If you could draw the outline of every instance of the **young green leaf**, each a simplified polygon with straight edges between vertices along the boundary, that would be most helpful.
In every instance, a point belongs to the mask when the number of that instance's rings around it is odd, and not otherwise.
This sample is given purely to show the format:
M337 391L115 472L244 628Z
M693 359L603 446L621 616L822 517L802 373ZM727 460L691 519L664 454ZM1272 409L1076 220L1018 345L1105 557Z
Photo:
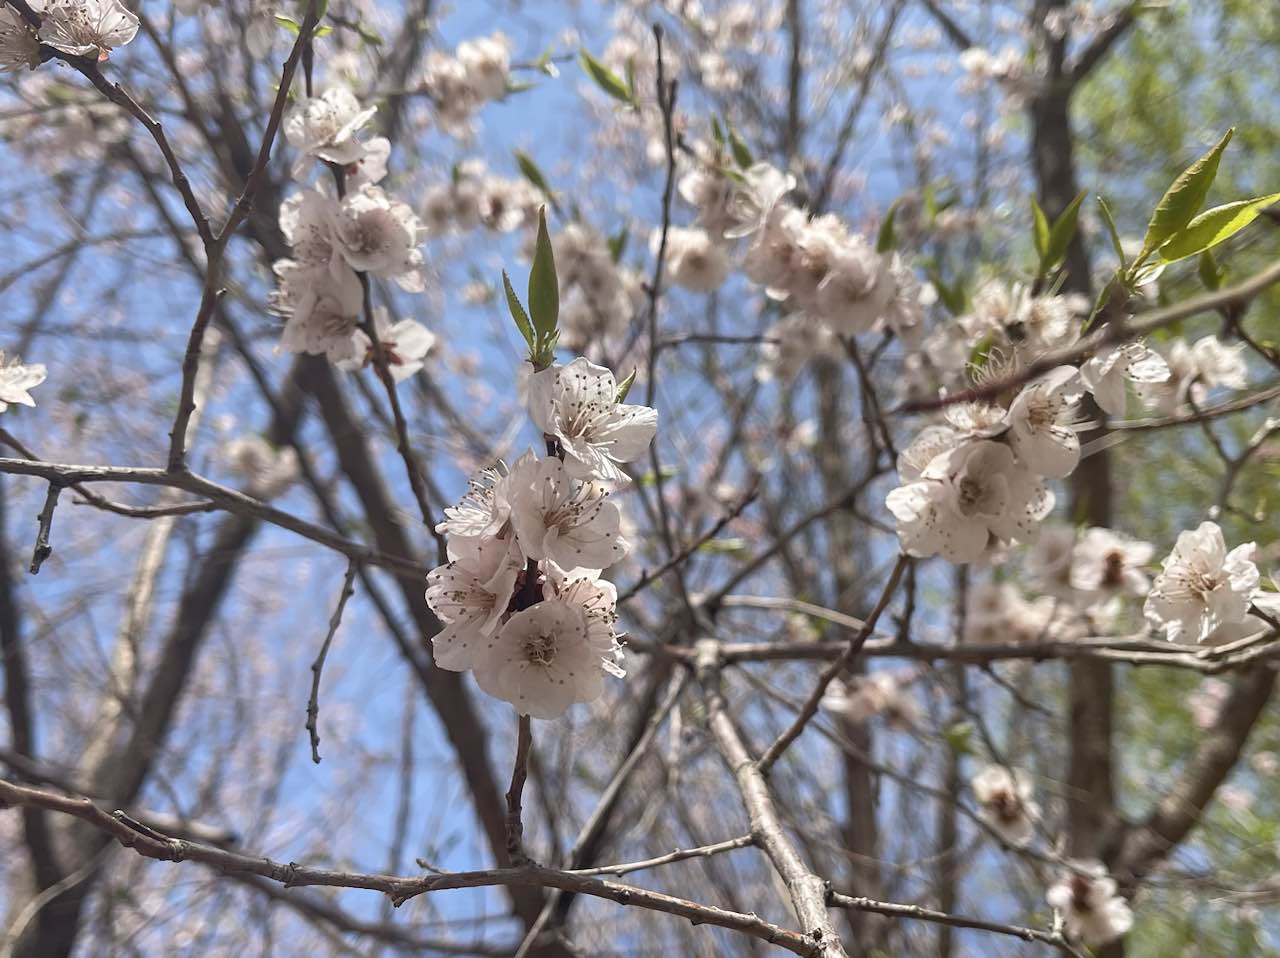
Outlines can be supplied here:
M279 25L295 35L299 33L300 29L300 25L296 21L289 17L281 14L275 14L274 19Z
M319 25L313 31L312 36L317 39L325 37L333 32L333 27L326 25Z
M1068 248L1077 230L1079 208L1088 191L1081 191L1054 222L1049 232L1045 252L1042 259L1042 272L1046 273L1065 258Z
M510 281L508 274L503 269L502 276L508 307L517 328L526 342L532 354L535 348L535 334L531 323Z
M722 148L725 142L722 127L717 117L713 115L711 119L711 123L713 140L717 146Z
M1224 276L1223 270L1219 267L1211 250L1207 249L1202 251L1198 259L1198 274L1202 282L1208 290L1215 291L1221 287Z
M1033 238L1036 252L1042 263L1044 262L1049 243L1050 225L1046 215L1033 195L1030 199L1033 223Z
M1120 235L1113 216L1106 201L1099 195L1097 201L1105 223L1115 252L1122 270L1126 268L1127 264Z
M750 150L734 128L729 126L729 144L734 160L741 169L746 170L752 166L753 158Z
M1243 200L1216 207L1198 215L1183 229L1160 246L1159 253L1162 260L1170 262L1194 255L1215 246L1250 224L1258 215L1261 210L1280 200L1280 192L1248 200Z
M580 53L580 63L584 70L604 92L623 103L634 106L635 102L633 94L626 82L584 49Z
M521 173L555 206L554 192L550 186L541 170L532 158L525 152L517 149L513 153Z
M559 308L558 282L554 260L554 255L546 224L545 207L539 209L539 222L535 250L529 278L528 295L529 312L539 342L546 342L556 333Z
M629 233L627 227L623 226L619 231L608 239L608 247L611 260L616 264L620 262L627 245L629 238Z
M886 253L892 251L896 245L896 239L894 225L897 211L900 205L901 200L895 200L888 209L877 235L876 249L878 253Z
M1216 175L1222 154L1235 132L1231 127L1216 144L1174 180L1156 207L1147 230L1143 247L1144 254L1150 254L1185 227L1201 209Z
M638 369L633 367L631 372L618 386L616 397L616 402L620 404L624 402L637 376Z

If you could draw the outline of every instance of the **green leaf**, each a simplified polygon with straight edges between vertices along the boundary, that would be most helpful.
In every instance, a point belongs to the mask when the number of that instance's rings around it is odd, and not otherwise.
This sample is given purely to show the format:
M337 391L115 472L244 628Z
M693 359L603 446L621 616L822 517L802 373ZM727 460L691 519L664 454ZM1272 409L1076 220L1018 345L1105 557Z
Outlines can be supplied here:
M326 15L329 4L329 0L320 0L316 5L316 17L318 21Z
M1191 256L1209 249L1233 235L1251 223L1258 215L1261 210L1280 200L1280 193L1222 205L1199 214L1183 229L1159 247L1160 259L1170 262Z
M1198 273L1202 282L1208 290L1214 291L1220 288L1224 277L1224 273L1217 263L1211 250L1207 249L1201 252L1198 261Z
M535 334L531 323L510 281L508 274L503 269L502 274L504 288L509 309L516 326L532 353L535 348Z
M938 295L939 300L953 316L960 316L965 312L966 304L966 297L959 279L952 285L948 284L934 268L930 267L926 271Z
M1033 236L1036 253L1043 264L1048 249L1050 230L1050 226L1047 216L1035 198L1031 196L1030 201L1033 220Z
M1201 208L1216 176L1221 156L1234 133L1234 128L1230 128L1212 148L1175 179L1156 207L1146 233L1143 248L1144 255L1154 251L1186 226Z
M1042 275L1047 273L1057 265L1066 255L1069 246L1077 230L1079 208L1088 191L1081 191L1054 222L1049 232L1045 251L1042 255Z
M711 123L713 140L717 146L723 148L725 142L723 130L717 117L713 115L711 119Z
M545 206L539 209L539 222L535 250L529 278L528 301L532 324L540 343L548 342L556 333L559 307L558 281L555 267L553 250L546 225Z
M735 162L743 171L749 169L753 164L753 158L749 149L734 128L729 126L729 146Z
M892 251L896 245L896 238L894 230L895 217L902 200L898 199L893 202L886 214L877 235L876 247L877 253L886 253Z
M333 33L333 27L326 25L320 25L315 28L312 34L313 38L321 38Z
M944 738L953 752L959 755L973 754L974 750L971 743L973 728L972 722L962 721L949 726L944 732Z
M627 245L629 237L628 229L624 226L615 234L608 239L608 247L611 260L616 264L620 262Z
M596 83L602 90L612 97L628 105L635 106L633 93L625 82L583 48L580 52L580 63L584 70Z
M512 81L508 80L503 94L503 98L525 92L535 87L534 83L527 81Z
M634 367L631 373L618 385L616 397L616 402L620 404L624 402L635 381L637 375L638 369Z
M300 25L290 17L275 13L274 18L277 23L291 33L298 34L300 30Z
M556 202L554 193L541 170L532 158L526 152L516 149L513 155L522 174L555 206Z
M1121 238L1113 216L1107 203L1100 195L1096 197L1115 252L1122 270L1127 266Z

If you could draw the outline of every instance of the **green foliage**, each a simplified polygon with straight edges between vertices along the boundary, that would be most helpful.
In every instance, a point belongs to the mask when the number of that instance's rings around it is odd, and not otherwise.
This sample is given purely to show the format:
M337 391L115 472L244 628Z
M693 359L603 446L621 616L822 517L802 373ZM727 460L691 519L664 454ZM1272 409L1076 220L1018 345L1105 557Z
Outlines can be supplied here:
M1159 254L1164 261L1171 262L1205 252L1233 235L1254 221L1261 210L1280 200L1280 193L1273 193L1266 196L1221 205L1198 215L1183 229L1159 247Z
M892 251L896 246L895 223L896 215L902 200L895 200L890 206L877 234L876 251L883 254Z
M1222 154L1234 134L1234 128L1230 128L1213 147L1179 175L1166 191L1152 215L1144 240L1141 260L1179 233L1192 219L1201 208L1215 179Z
M624 80L584 49L580 53L579 61L585 73L607 94L618 101L634 108L638 107L634 86L633 74L629 82Z
M513 321L529 349L528 359L537 370L547 368L554 360L554 352L558 339L559 291L553 251L546 224L544 207L539 210L539 224L535 249L528 285L528 312L522 305L506 271L502 273L505 296Z
M517 149L513 153L519 169L524 177L542 193L554 208L558 208L557 200L554 192L542 171L533 159L524 151Z

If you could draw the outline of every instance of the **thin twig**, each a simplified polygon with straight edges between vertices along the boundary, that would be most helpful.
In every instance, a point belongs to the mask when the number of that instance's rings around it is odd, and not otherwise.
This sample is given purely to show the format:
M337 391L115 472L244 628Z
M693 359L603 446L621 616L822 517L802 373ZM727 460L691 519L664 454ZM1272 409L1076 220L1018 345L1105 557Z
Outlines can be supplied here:
M762 774L767 774L786 749L800 736L807 724L817 712L821 701L831 683L851 664L874 631L876 623L891 600L904 573L911 560L906 556L900 556L878 601L871 611L861 629L850 639L841 655L823 670L817 684L806 700L799 714L793 722L766 750L757 763Z
M50 480L44 505L38 516L38 530L29 571L33 575L38 574L43 564L53 551L50 541L53 516L64 484L57 480Z
M306 712L307 716L306 727L310 737L312 760L315 764L320 764L318 724L319 704L319 691L323 668L332 643L340 624L345 605L354 592L354 579L361 566L353 559L348 565L339 599L329 622L327 633L316 658L311 665L312 679L310 695Z

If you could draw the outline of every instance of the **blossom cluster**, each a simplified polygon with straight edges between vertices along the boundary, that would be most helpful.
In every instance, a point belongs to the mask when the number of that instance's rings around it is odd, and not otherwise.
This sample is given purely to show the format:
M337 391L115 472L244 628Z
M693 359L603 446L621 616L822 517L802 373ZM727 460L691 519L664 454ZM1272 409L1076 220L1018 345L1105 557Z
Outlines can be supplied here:
M454 671L471 670L483 691L514 704L520 713L547 720L562 715L571 704L594 701L603 691L603 674L621 675L621 649L615 631L617 592L601 574L625 555L630 547L621 534L622 516L609 487L627 479L620 465L641 457L656 433L656 410L622 402L612 372L580 358L533 373L528 386L530 416L548 444L548 456L525 453L507 470L499 466L484 469L470 479L468 491L437 528L447 536L449 561L428 574L427 602L444 625L433 641L436 665Z
M733 170L715 148L701 146L702 162L682 177L678 185L680 196L695 209L697 230L673 230L668 237L668 256L673 282L703 292L724 283L731 264L723 246L739 238L750 237L741 261L744 275L782 305L784 315L767 333L765 376L790 377L807 359L839 351L841 338L888 327L910 351L920 348L927 311L934 298L933 289L921 283L906 259L896 252L879 252L867 238L850 230L840 218L830 213L816 216L786 199L795 186L795 178L766 163L757 163L741 171Z
M390 145L383 137L360 137L376 109L362 107L350 90L335 86L317 97L304 98L290 112L283 126L287 140L301 153L294 174L301 177L317 160L333 174L333 187L324 180L287 198L281 206L278 223L292 255L272 265L279 284L271 299L272 308L287 318L279 347L283 351L325 356L341 369L359 369L375 357L375 348L368 332L376 336L392 377L398 381L418 370L435 337L417 322L408 319L393 323L382 309L366 310L368 275L392 279L405 291L424 291L422 243L425 229L412 209L377 185L385 177Z
M470 39L459 44L452 55L438 50L428 53L419 88L432 100L434 120L445 133L463 139L471 135L473 115L487 102L500 99L508 94L510 85L510 40L498 31L490 36Z
M537 222L537 211L544 201L536 189L526 179L495 176L490 172L482 161L473 159L457 164L449 181L432 185L425 193L421 208L426 227L433 236L473 230L481 226L500 233L509 233Z

